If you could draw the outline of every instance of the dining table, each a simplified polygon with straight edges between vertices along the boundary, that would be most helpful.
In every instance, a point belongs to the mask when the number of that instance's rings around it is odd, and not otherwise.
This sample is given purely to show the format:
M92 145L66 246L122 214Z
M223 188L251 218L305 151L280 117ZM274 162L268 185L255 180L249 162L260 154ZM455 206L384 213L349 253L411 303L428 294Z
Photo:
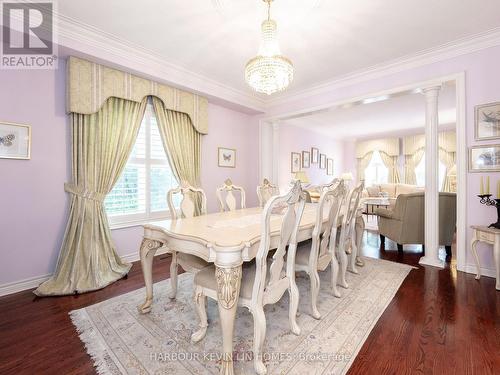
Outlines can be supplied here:
M188 218L179 218L175 220L164 220L151 222L143 225L144 233L140 249L140 258L145 283L146 295L144 303L137 308L142 313L147 313L151 310L153 302L153 292L152 269L154 255L158 249L165 247L172 250L197 256L215 265L218 301L218 308L222 333L221 363L220 374L233 374L233 333L242 275L242 264L253 260L256 256L260 242L262 226L262 207L254 207L214 213ZM296 237L299 242L311 239L316 219L318 203L306 203ZM281 223L283 215L279 212L271 215L271 249L276 247L279 239ZM356 248L361 238L358 234L365 227L356 224ZM324 210L323 224L327 221L328 210ZM350 270L354 270L355 264L352 260Z

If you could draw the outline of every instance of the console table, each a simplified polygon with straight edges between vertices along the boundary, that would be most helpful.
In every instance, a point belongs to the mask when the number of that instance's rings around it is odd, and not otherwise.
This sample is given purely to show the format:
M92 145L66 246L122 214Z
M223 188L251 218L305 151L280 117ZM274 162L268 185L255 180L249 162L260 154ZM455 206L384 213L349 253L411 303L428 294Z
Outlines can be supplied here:
M496 271L496 290L500 290L500 230L493 228L489 228L485 226L470 226L473 230L473 235L471 243L471 249L474 256L477 268L477 274L476 279L479 280L481 275L480 263L476 248L478 242L483 242L488 244L493 245L493 252Z

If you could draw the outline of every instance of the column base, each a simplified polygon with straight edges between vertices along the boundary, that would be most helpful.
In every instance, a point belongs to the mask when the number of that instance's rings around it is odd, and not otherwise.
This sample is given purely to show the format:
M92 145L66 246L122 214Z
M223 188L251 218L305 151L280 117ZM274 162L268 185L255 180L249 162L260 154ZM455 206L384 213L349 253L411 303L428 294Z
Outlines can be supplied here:
M428 256L424 256L420 258L419 263L421 265L426 265L435 267L439 268L444 269L444 261L439 260L441 259L432 258Z

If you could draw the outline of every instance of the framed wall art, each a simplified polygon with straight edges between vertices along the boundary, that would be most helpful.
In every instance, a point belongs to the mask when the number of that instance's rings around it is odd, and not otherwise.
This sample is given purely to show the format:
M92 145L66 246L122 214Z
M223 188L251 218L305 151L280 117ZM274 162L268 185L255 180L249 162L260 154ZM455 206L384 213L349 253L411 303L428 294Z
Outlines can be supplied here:
M301 154L297 152L292 152L291 155L291 173L295 173L301 170Z
M500 139L500 102L495 102L497 103L492 103L481 105L475 107L475 139L478 141L483 140Z
M235 168L236 166L236 150L234 149L219 147L218 150L218 166L220 167Z
M309 168L310 166L310 152L308 151L302 151L302 167L305 168Z
M315 164L318 163L319 159L319 149L312 147L311 150L311 162Z
M31 141L31 126L27 125L4 122L0 121L0 158L17 159L23 159L25 160L30 159Z
M328 158L327 161L327 175L333 175L334 171L334 162L332 158Z
M320 154L320 160L319 165L320 169L325 169L326 167L326 155L324 154Z
M469 149L469 172L500 172L500 143L495 145L474 146Z

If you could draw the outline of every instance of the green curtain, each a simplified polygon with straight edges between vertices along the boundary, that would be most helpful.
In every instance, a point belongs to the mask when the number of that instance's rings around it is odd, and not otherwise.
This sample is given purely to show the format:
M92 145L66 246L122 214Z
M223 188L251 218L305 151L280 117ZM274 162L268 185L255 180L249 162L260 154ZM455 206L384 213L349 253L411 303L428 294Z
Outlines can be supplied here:
M114 248L103 202L106 196L120 177L135 142L146 107L147 99L140 103L112 97L108 99L98 112L88 115L71 113L72 139L72 183L66 184L64 189L71 194L70 212L67 226L54 275L47 281L39 286L34 293L40 296L63 295L86 292L100 289L125 276L132 265L122 262Z
M154 109L158 120L158 125L164 148L167 154L170 166L179 184L185 181L190 185L196 187L200 187L201 149L201 134L193 126L190 118L187 114L166 109L162 101L158 97L152 97ZM195 215L201 215L201 197L198 193L194 200L196 205L195 211Z

